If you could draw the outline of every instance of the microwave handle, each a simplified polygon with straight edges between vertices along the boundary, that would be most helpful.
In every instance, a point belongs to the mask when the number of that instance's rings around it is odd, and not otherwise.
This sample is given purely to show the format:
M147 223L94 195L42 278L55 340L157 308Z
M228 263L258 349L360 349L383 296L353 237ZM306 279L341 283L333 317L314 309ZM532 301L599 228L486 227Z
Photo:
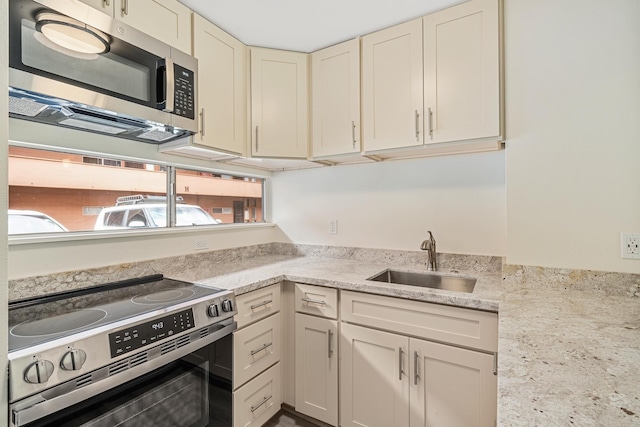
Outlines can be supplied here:
M163 58L158 63L158 77L159 81L158 90L158 104L160 109L167 112L174 112L175 108L175 83L174 64L171 58Z

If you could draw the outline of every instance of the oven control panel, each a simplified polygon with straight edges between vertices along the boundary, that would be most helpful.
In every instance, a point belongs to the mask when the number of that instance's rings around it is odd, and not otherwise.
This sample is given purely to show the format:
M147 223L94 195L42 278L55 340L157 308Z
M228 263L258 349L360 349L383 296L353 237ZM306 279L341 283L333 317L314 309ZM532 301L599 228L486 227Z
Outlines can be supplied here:
M121 329L115 332L109 334L109 341L111 356L113 358L129 352L160 341L179 333L195 327L193 310L192 308L159 318L127 328Z

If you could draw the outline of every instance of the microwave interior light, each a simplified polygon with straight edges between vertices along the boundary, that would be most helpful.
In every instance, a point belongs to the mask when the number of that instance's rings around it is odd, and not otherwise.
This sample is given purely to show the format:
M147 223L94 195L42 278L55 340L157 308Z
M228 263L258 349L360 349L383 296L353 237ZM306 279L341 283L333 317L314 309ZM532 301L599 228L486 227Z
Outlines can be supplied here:
M36 29L52 42L64 48L77 52L88 54L99 54L108 52L110 49L109 39L107 35L98 30L69 17L50 12L40 12L36 18Z

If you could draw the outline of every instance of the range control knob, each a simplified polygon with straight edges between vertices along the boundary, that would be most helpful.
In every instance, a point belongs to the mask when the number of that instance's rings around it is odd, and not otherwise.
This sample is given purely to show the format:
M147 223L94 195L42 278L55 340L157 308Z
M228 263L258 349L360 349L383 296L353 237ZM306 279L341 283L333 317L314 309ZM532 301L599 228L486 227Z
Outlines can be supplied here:
M63 355L60 364L61 368L67 371L72 371L81 369L87 358L86 354L83 350L77 349L72 349Z
M207 311L207 315L210 317L218 317L219 315L219 309L217 304L212 304L208 306Z
M46 382L50 377L54 371L54 367L53 363L47 360L39 360L34 363L28 366L24 374L24 378L27 383L36 384L41 384Z
M222 310L225 312L229 312L233 311L233 304L231 300L227 299L222 301Z

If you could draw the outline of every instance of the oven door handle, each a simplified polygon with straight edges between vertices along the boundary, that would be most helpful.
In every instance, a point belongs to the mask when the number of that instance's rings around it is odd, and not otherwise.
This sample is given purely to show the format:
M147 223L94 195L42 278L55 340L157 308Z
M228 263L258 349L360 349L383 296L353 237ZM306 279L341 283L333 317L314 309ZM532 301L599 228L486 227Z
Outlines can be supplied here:
M14 403L10 405L12 426L20 427L87 399L118 386L170 363L214 342L233 332L237 327L237 323L232 318L217 324L223 327L206 336L141 364L72 391L58 396L47 398L50 393L46 390L38 394ZM108 371L108 366L97 369L95 372L103 370ZM199 334L200 330L192 331L188 334ZM160 343L157 347L164 345Z

